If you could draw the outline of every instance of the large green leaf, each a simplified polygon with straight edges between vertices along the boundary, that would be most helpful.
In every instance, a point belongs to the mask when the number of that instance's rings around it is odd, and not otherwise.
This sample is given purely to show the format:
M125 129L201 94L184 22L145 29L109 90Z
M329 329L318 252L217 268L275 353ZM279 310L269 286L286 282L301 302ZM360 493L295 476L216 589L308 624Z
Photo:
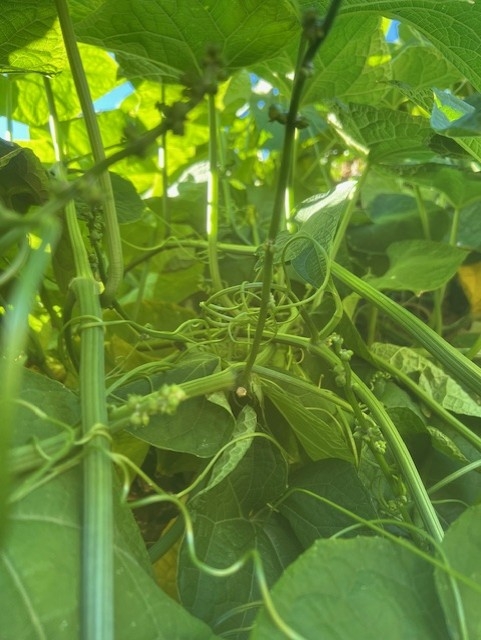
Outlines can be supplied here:
M32 71L37 73L54 74L62 70L67 62L61 33L54 4L48 0L22 0L22 2L12 2L2 3L2 26L0 32L0 73L23 73Z
M369 520L377 517L371 498L359 479L354 466L344 461L331 459L310 463L292 474L289 480L290 489L296 488L312 492L312 496L299 491L292 492L280 505L279 510L289 521L299 540L306 549L317 539L321 537L328 538L345 528L359 523L355 519L327 504L314 496L325 498L360 517ZM359 529L354 529L349 535L359 535Z
M9 538L0 555L0 602L2 610L2 637L26 640L54 640L66 637L73 638L79 637L80 617L80 603L81 529L80 515L81 509L82 481L79 468L58 475L47 483L33 490L12 508ZM120 505L116 495L115 532L115 639L130 640L133 635L140 638L207 640L214 637L208 627L191 617L185 610L163 593L154 581L142 539L129 509Z
M211 489L194 498L188 505L193 519L195 549L200 559L215 568L225 568L238 561L255 548L261 557L267 582L270 586L279 578L286 566L296 558L301 549L286 522L280 516L265 509L267 503L274 500L285 491L287 484L287 470L285 462L277 449L264 439L255 439L245 456L228 477ZM250 558L242 568L228 576L222 578L210 575L191 561L185 540L179 557L178 584L182 602L191 613L209 623L216 633L237 632L234 638L246 637L240 630L249 628L261 597L255 568Z
M477 200L481 199L481 183L477 174L462 168L447 164L431 163L411 166L399 166L392 169L392 174L401 177L409 183L417 184L422 186L436 189L446 195L447 198L454 207L463 207ZM388 171L387 167L382 171Z
M286 40L296 37L299 32L298 18L292 2L288 0L268 0L260 3L255 0L230 0L222 2L206 2L195 0L180 4L174 0L152 0L147 3L133 0L107 0L76 24L76 33L82 41L101 46L117 54L122 54L120 58L123 69L127 74L161 76L165 79L177 79L183 74L201 75L207 47L211 44L217 46L229 69L239 68L256 62L274 57L284 47Z
M474 136L481 136L481 112L479 103L475 105L470 101L458 98L448 91L441 91L434 89L434 105L431 117L431 124L434 130L440 133L451 137Z
M273 603L279 615L304 640L337 640L342 639L371 640L376 637L385 640L446 640L450 638L444 622L443 613L435 593L432 566L406 549L384 539L359 537L351 540L319 540L286 570L272 591ZM250 640L280 640L286 637L264 609L257 619Z
M344 137L349 145L362 149L365 153L369 152L369 157L372 163L395 163L408 160L419 162L432 159L434 154L428 147L427 143L432 135L432 131L427 120L421 117L414 117L404 112L381 107L377 108L371 105L356 104L352 103L348 105L339 106L334 109L336 117L332 121L339 134Z
M425 291L435 290L448 282L455 274L458 268L466 258L466 251L457 247L446 244L423 240L409 240L394 243L387 248L390 264L388 271L378 278L370 278L369 283L378 289L391 290L408 290L420 295Z
M332 33L320 49L314 60L314 76L309 79L302 97L302 105L306 106L334 98L340 98L360 103L380 101L387 90L386 82L391 79L390 59L379 16L340 16L335 23ZM294 71L299 39L294 37L278 58L254 66L256 72L280 89L282 98L287 101L292 86L288 76ZM313 3L301 2L306 8L310 8Z
M466 77L477 89L481 91L481 51L479 47L478 34L481 30L481 7L479 3L466 0L446 0L441 5L435 0L377 0L371 0L367 3L360 0L344 0L341 9L341 15L355 15L376 13L405 22L415 28L434 45L436 49ZM319 5L323 8L328 5L328 0L319 0Z
M481 532L479 524L481 519L481 504L469 509L456 520L451 526L447 532L442 544L443 551L450 567L465 575L474 585L465 584L459 579L451 581L449 572L436 567L435 575L438 592L451 633L451 638L481 638L481 618L479 614L479 604L481 597ZM460 631L460 618L464 621L466 631L463 636ZM454 588L458 590L459 601L456 597Z

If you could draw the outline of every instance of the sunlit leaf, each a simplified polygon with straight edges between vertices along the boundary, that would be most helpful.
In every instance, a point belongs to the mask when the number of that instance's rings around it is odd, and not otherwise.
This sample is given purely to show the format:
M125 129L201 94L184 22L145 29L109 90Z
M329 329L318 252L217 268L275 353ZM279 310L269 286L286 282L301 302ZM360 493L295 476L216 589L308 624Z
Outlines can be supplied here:
M2 5L2 25L0 33L0 72L17 73L34 72L48 74L54 74L60 72L66 64L66 56L56 12L55 5L47 0L24 0L20 2L9 2Z

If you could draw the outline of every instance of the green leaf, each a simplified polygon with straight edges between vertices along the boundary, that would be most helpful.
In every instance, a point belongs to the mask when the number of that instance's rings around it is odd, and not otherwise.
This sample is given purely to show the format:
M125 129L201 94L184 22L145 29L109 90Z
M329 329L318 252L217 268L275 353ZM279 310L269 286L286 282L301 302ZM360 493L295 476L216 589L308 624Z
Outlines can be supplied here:
M142 440L162 449L189 453L202 458L211 457L230 439L234 426L234 419L226 404L222 406L206 397L190 398L182 403L173 415L155 415L151 417L148 425L140 427L129 427L127 431ZM191 358L189 362L180 364L174 369L155 375L148 379L141 379L123 386L115 392L115 396L125 398L132 394L143 395L150 393L164 384L180 383L206 376L214 372L218 366L218 358Z
M217 460L213 468L207 485L197 496L204 492L211 490L235 470L246 454L252 443L254 438L245 437L226 449ZM239 437L252 435L256 431L257 423L257 416L253 408L246 404L241 411L237 419L232 435L232 440Z
M250 627L261 596L256 575L256 569L248 555L254 548L261 556L268 585L272 585L279 577L288 564L293 561L301 550L288 525L280 516L265 509L267 503L274 500L285 491L287 484L287 471L286 464L276 447L264 439L255 439L244 457L228 477L207 492L197 496L188 504L193 521L195 550L200 559L212 567L225 568L244 557L248 561L232 575L222 578L210 575L191 561L185 540L182 546L179 559L178 584L181 600L190 612L208 623L217 634Z
M352 451L345 437L340 420L336 418L337 409L335 404L328 398L329 392L324 396L321 390L310 392L304 389L287 389L262 376L261 381L263 392L273 403L289 424L311 459L316 460L327 458L338 458L350 462L354 459Z
M481 199L481 184L478 175L468 170L450 165L444 165L436 163L427 163L417 166L400 166L395 168L394 173L408 182L435 189L443 193L454 207L460 208Z
M139 220L148 208L140 197L131 181L112 171L109 173L111 181L118 221L120 224L131 223ZM76 204L77 214L90 214L92 207L91 203L80 200L76 200Z
M32 73L18 76L14 75L8 78L9 85L5 89L11 92L13 97L11 114L14 119L35 126L43 126L48 123L50 114L43 77L37 74ZM118 65L108 53L98 48L80 43L79 48L92 99L96 100L106 94L119 83L117 76ZM63 121L78 117L82 110L79 102L73 77L69 68L58 75L48 79L55 98L55 104L59 120ZM7 112L6 95L3 101L0 97L0 108L3 114Z
M0 73L32 72L48 74L54 74L62 71L66 62L66 56L55 7L49 0L24 0L20 3L10 2L2 6L2 28L0 34Z
M369 278L368 283L380 290L406 290L413 291L416 295L420 295L424 292L435 290L448 282L455 274L458 268L465 259L467 254L465 250L447 244L424 240L409 240L393 243L387 250L390 263L390 267L385 274L377 278Z
M240 68L261 60L272 58L282 50L286 41L297 36L299 32L297 14L292 3L287 0L267 0L261 3L254 1L231 0L227 3L205 2L201 0L192 0L187 4L180 5L174 0L152 0L147 4L129 0L107 0L77 23L75 30L80 40L103 47L110 51L123 54L119 59L124 72L130 75L161 76L166 80L178 79L183 73L202 77L207 47L211 45L217 46L229 70Z
M414 378L421 389L442 406L446 409L456 413L481 417L481 402L474 399L456 382L441 369L427 358L413 349L385 343L374 343L371 347L374 353L386 359L397 369Z
M436 132L452 137L469 136L477 136L481 135L481 111L468 102L458 98L448 91L442 91L434 89L434 105L431 117L431 125Z
M479 604L481 596L481 537L479 524L481 517L481 504L468 509L449 528L441 545L450 567L463 574L470 580L472 584L466 584L458 579L454 581L459 594L460 601L456 601L452 583L448 572L439 568L435 570L436 585L452 638L481 638L481 618L479 614ZM465 625L465 633L461 632L460 617Z
M64 637L80 637L80 597L81 509L82 481L79 468L59 474L53 479L30 492L25 498L12 507L9 538L0 555L0 603L2 607L2 636L6 638L19 638L23 640L54 639ZM130 511L125 505L121 506L116 495L115 532L115 639L130 640L133 634L141 638L192 640L209 640L214 637L209 628L189 615L185 610L163 593L154 581L143 542Z
M290 262L298 274L305 280L314 286L319 287L325 278L326 264L326 258L329 254L338 224L356 187L356 181L350 180L339 184L327 194L320 194L304 200L297 209L295 220L303 223L300 231L289 238L289 243L284 254L285 261Z
M433 86L449 86L461 79L461 75L454 65L449 62L434 46L429 46L425 41L421 44L408 45L398 54L393 57L392 64L393 77L399 82L415 87L419 90L423 89L427 89L431 90Z
M302 107L334 98L360 103L380 101L387 90L386 82L391 79L390 57L382 30L380 16L340 16L336 21L326 46L321 47L314 60L314 74L307 84L302 97ZM287 47L276 59L255 65L254 70L261 76L280 89L282 97L287 100L291 90L291 82L288 78L294 69L298 48L298 38L293 38L291 42L287 42ZM311 8L312 3L304 1L300 3L303 9Z
M443 3L441 12L439 3L422 0L372 0L368 3L361 3L357 0L345 0L341 9L341 14L352 14L356 15L368 13L387 15L391 18L400 20L416 28L443 56L448 61L479 90L481 90L481 55L477 35L481 30L481 8L479 4L466 0L447 0ZM322 7L328 5L327 0L322 0Z
M48 177L38 158L31 150L0 139L0 200L8 207L20 213L26 213L31 205L37 205L44 204L49 198L49 184Z
M349 146L356 147L365 153L369 152L369 158L372 163L395 163L399 161L414 161L419 162L432 159L434 154L428 149L427 142L433 133L426 119L419 117L415 117L403 112L381 107L377 108L370 105L350 104L335 107L332 122L341 137L345 139Z
M80 409L78 397L69 389L58 382L26 368L22 378L22 387L20 393L20 400L27 404L20 404L17 411L16 426L13 436L12 446L18 446L26 444L33 438L40 440L56 435L65 429L71 428L78 424L80 419Z
M329 500L360 517L369 520L377 517L370 495L363 486L353 465L344 461L331 459L310 463L293 473L289 480L289 488L304 489ZM348 527L359 523L354 519L313 496L295 491L282 501L279 507L280 512L288 519L296 535L306 549L317 539L329 537ZM366 535L366 529L357 528L345 535L354 537L362 532Z
M450 637L444 623L443 614L435 593L432 566L408 550L384 539L359 537L351 540L319 540L286 570L271 592L274 605L279 616L298 634L307 640L337 640L341 639L371 640L376 637L385 640L405 640L409 638L427 640L446 640ZM286 638L264 609L256 621L250 640L280 640Z

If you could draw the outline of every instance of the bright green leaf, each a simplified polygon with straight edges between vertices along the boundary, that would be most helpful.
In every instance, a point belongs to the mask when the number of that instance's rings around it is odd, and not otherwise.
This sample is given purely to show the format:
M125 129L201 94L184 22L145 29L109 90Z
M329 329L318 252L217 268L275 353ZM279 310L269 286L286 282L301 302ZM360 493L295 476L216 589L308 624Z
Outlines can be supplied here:
M289 239L289 243L283 256L286 262L290 261L296 271L301 277L314 286L319 287L325 278L326 266L326 259L329 254L338 224L356 187L356 181L352 180L341 183L328 193L314 196L306 200L297 208L296 221L303 223L300 231Z
M393 366L411 377L415 374L416 381L422 390L447 410L462 414L481 417L481 403L473 398L440 368L423 355L412 349L386 343L375 343L370 347L374 352L389 361Z
M0 33L0 73L19 73L32 72L48 74L54 74L59 72L65 67L66 57L55 6L52 2L45 0L22 0L22 2L8 2L2 6L2 25Z
M296 390L296 393L286 390L270 380L262 378L261 382L264 392L287 421L312 460L318 460L326 458L338 458L349 462L353 462L353 453L346 440L340 420L336 416L336 406L326 397L319 393Z
M465 101L458 98L451 93L446 91L441 91L434 89L435 99L431 119L431 124L434 130L441 134L453 137L470 136L477 136L481 135L481 112L472 105Z

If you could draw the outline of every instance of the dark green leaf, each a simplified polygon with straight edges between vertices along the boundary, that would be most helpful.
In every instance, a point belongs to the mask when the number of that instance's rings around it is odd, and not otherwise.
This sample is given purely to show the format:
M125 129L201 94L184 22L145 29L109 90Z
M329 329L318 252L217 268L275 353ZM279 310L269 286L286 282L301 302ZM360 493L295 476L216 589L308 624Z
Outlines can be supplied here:
M357 520L327 504L314 496L325 498L360 517L369 520L377 517L371 498L359 479L354 466L344 461L331 459L310 463L298 471L293 473L289 480L289 488L303 489L312 492L313 496L296 490L280 503L280 512L287 518L301 543L306 549L319 537L329 537L348 527L358 524ZM345 535L354 536L367 532L365 528L357 528Z
M180 404L174 415L152 415L149 423L146 427L131 427L127 429L129 433L159 448L188 453L201 457L211 457L230 439L234 426L234 419L225 400L222 403L223 395L210 398L205 397L191 398ZM140 395L151 393L165 384L179 383L205 376L214 372L218 366L218 358L191 358L189 362L184 363L171 370L129 384L116 391L115 395L124 398L131 394Z
M191 562L185 540L180 553L178 586L182 601L189 611L210 624L217 633L248 628L253 618L260 599L260 593L254 565L248 555L254 548L260 554L268 584L272 585L289 563L297 557L300 548L287 523L277 514L261 513L267 503L275 499L285 491L287 483L287 471L285 462L277 449L264 439L255 439L246 455L227 478L207 492L198 495L188 505L193 518L195 549L201 560L216 568L225 568L244 557L247 561L243 567L228 577L221 578L212 576ZM238 638L247 637L241 633Z

